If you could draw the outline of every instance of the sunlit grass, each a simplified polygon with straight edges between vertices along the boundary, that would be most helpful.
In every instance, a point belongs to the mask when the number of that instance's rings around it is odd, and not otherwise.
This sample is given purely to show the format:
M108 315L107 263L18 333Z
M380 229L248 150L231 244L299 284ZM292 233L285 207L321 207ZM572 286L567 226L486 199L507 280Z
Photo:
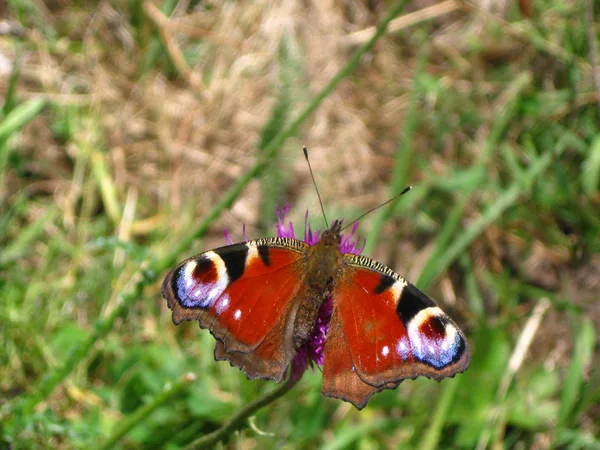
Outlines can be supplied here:
M251 424L229 435L231 446L326 448L600 448L598 341L600 276L600 123L583 27L573 25L579 5L536 2L534 17L524 18L513 4L505 17L466 8L455 18L445 13L379 39L361 53L342 39L381 20L387 12L356 3L349 12L338 6L228 5L240 14L237 22L224 6L203 4L181 11L170 1L157 5L171 24L159 30L140 2L97 8L91 21L85 6L57 6L51 17L34 2L10 3L9 14L30 32L0 41L0 50L14 61L13 74L1 75L0 170L0 443L18 448L178 448L216 430L244 406L277 388L272 382L248 381L240 371L213 360L214 339L189 322L175 327L158 290L165 271L177 261L221 243L223 227L240 240L243 221L247 222L250 239L274 234L274 206L292 202L298 229L308 207L314 227L323 224L300 146L308 145L328 215L350 219L412 185L413 191L362 221L360 233L368 236L367 251L431 294L465 331L472 346L472 363L466 373L440 383L424 379L404 381L397 390L376 394L363 411L320 395L321 373L308 373L285 397L257 412ZM177 45L206 88L203 93L187 74L170 45Z

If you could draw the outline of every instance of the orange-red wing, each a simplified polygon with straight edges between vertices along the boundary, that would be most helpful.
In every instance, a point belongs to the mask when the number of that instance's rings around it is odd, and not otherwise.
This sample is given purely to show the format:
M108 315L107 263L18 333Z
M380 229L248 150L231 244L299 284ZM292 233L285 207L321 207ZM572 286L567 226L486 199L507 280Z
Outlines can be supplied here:
M338 312L334 312L330 326L328 337L325 346L325 353L326 357L323 372L322 393L329 397L338 398L353 403L358 409L362 409L367 403L370 397L374 394L386 388L394 389L399 384L397 383L386 386L373 386L363 381L356 372L350 350Z
M329 365L337 368L342 352L337 345L347 344L353 369L363 382L380 389L395 387L402 379L423 376L439 379L464 371L468 367L469 357L468 346L462 333L452 320L439 309L433 301L415 287L381 264L363 256L345 255L346 264L333 292L334 311L333 315L339 317L340 325L332 326L328 336L328 344L325 349L325 362L324 375L336 372Z
M208 328L219 341L216 350L216 356L242 368L250 378L269 378L281 380L294 354L293 343L293 323L289 324L288 318L298 305L297 295L303 284L303 258L307 245L300 241L280 238L272 238L231 245L207 252L182 262L168 275L163 284L162 292L173 312L173 319L176 324L184 320L198 320L201 328Z

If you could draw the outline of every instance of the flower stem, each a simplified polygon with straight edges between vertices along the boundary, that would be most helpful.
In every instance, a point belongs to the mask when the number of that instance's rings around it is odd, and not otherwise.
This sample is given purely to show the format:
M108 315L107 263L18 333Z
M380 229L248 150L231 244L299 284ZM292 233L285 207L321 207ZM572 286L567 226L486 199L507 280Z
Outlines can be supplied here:
M248 404L240 410L218 429L198 439L187 446L184 450L197 450L207 448L211 448L218 442L226 439L234 431L242 427L247 419L257 411L263 407L271 403L288 392L291 387L288 382L283 381L279 387Z

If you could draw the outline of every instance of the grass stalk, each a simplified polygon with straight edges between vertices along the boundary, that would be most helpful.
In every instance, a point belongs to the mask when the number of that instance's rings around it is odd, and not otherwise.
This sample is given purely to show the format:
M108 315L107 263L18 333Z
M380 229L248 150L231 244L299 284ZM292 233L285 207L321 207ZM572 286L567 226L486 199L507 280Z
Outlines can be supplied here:
M220 441L226 441L229 436L236 430L244 426L245 423L255 412L271 403L288 392L290 388L289 384L284 381L278 387L247 405L241 409L218 429L198 439L185 447L185 450L198 450L208 448L212 448Z
M196 380L196 375L191 373L187 373L167 389L158 394L147 404L139 408L133 413L125 418L125 420L120 423L107 440L97 447L100 450L112 449L124 436L147 417L154 411L161 406L170 401L186 390L190 383Z
M446 418L451 407L458 387L461 379L453 378L453 379L445 381L441 390L440 398L436 405L436 408L429 426L425 432L418 448L422 450L433 450L439 447L439 442L440 438Z
M4 141L10 136L17 132L30 122L42 112L47 104L47 101L43 98L38 97L25 101L17 106L7 114L7 116L0 121L0 142Z

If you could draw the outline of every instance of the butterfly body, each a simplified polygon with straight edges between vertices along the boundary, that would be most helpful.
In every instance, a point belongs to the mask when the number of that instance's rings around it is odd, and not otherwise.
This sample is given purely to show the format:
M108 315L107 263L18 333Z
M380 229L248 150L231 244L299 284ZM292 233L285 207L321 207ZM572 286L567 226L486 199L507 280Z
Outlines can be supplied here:
M324 336L323 394L351 402L359 409L365 406L371 395L384 389L394 389L403 379L424 376L440 380L465 370L469 362L468 346L462 333L450 318L439 309L431 299L390 269L370 258L341 251L341 222L335 221L316 244L311 246L302 241L288 238L267 238L222 247L193 257L181 263L167 275L162 287L162 293L173 312L173 321L196 320L216 338L215 358L241 368L250 379L261 378L282 381L296 353L310 340L325 303L332 300L331 315Z
M294 330L294 346L297 351L308 339L313 329L322 305L332 293L335 281L339 279L339 274L343 266L343 256L339 248L341 240L341 225L340 221L335 221L330 229L326 231L318 242L313 246L309 248L304 258L303 264L306 268L305 273L305 289L299 297L299 308L296 315Z

